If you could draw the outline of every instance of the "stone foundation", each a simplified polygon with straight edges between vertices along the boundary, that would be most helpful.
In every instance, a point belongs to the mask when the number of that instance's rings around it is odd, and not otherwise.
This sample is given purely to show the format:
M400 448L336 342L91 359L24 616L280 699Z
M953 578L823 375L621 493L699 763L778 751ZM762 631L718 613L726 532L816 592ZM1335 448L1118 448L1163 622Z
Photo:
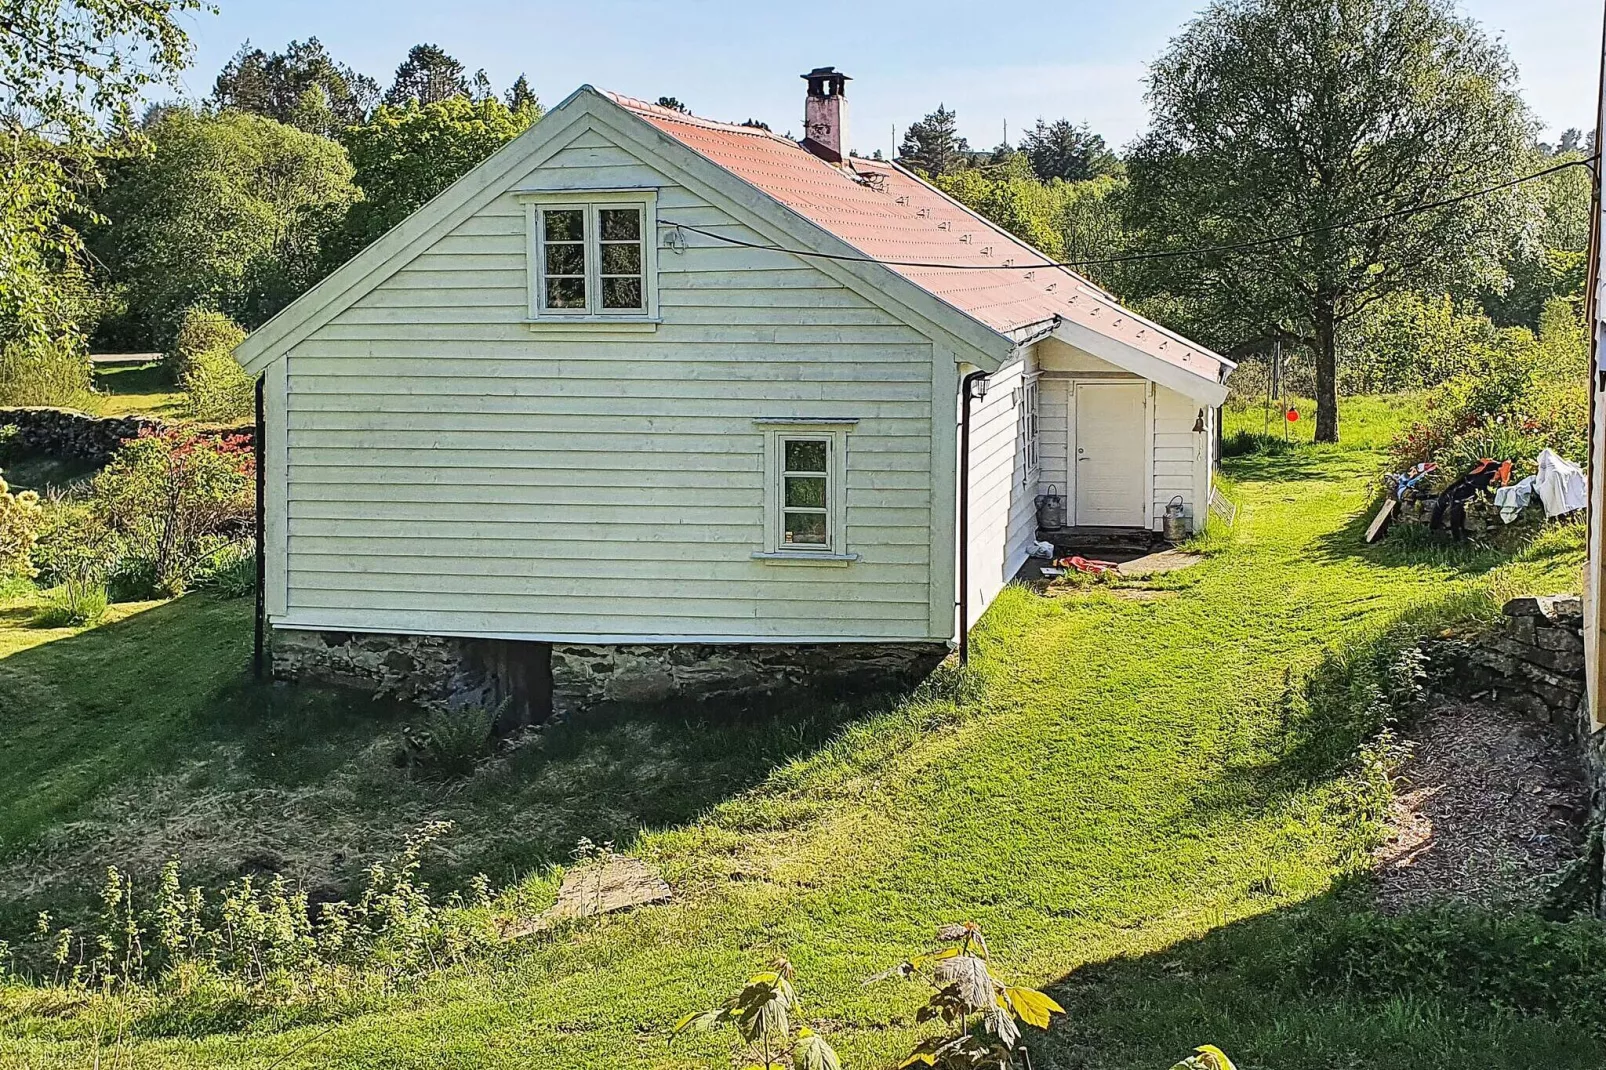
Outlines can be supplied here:
M949 653L944 643L578 645L412 635L273 630L272 669L275 679L319 681L363 689L430 708L460 708L510 705L506 721L528 723L605 706L642 705L692 699L756 700L782 691L853 692L866 693L911 687L927 676Z

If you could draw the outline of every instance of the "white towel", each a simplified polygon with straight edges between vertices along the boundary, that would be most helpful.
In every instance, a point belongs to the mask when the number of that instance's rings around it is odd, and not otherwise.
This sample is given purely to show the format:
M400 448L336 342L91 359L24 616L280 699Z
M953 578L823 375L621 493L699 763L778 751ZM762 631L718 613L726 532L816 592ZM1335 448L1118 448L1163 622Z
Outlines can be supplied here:
M1512 522L1522 510L1530 504L1536 480L1535 476L1529 476L1515 484L1497 489L1494 500L1495 506L1499 509L1503 522L1508 524Z
M1540 451L1537 460L1538 468L1535 489L1543 504L1548 517L1555 517L1568 514L1584 508L1587 502L1586 484L1582 470L1576 465L1562 458L1548 448Z

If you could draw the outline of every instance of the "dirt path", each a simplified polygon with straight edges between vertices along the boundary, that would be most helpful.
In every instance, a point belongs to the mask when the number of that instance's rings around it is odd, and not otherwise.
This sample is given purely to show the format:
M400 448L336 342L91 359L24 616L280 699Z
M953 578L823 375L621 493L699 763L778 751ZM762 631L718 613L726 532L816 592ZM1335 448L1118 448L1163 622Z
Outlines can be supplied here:
M1448 702L1434 706L1410 732L1412 752L1403 767L1390 819L1391 837L1377 852L1379 905L1385 910L1398 910L1447 899L1487 906L1532 901L1542 896L1551 876L1576 854L1588 798L1576 761L1560 729L1481 703Z

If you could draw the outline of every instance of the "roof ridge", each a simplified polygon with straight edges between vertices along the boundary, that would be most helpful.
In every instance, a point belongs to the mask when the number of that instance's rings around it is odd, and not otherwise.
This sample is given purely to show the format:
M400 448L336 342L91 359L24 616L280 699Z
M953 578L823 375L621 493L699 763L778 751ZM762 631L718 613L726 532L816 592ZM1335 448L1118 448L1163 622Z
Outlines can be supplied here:
M800 147L796 141L776 134L768 129L712 119L660 105L609 90L599 89L600 93L627 109L670 121L680 122L690 125L767 138L795 147Z

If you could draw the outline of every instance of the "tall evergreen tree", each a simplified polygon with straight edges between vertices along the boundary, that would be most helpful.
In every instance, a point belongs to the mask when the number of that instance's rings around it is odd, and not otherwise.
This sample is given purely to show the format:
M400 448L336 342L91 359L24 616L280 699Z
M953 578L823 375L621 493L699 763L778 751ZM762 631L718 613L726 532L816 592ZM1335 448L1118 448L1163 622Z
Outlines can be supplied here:
M538 98L530 86L525 75L521 72L503 97L510 111L517 112L525 109L539 106Z
M958 135L956 113L939 104L937 109L909 127L899 149L900 161L934 177L949 173L969 165L970 149L966 139Z
M413 46L404 60L397 68L392 85L385 94L384 103L394 107L413 101L425 105L446 100L456 96L471 96L469 81L464 77L464 65L435 44L424 43Z
M378 83L334 59L315 36L303 42L291 41L283 52L268 53L245 42L216 78L211 99L221 107L247 111L293 125L310 132L332 137L346 126L363 122L379 98ZM314 88L322 92L328 110L312 106L306 96Z
M1081 181L1116 172L1119 168L1119 160L1107 149L1103 137L1092 132L1087 124L1076 125L1063 118L1048 124L1040 118L1034 127L1023 135L1020 148L1030 160L1034 173L1045 182L1056 177L1068 181Z

